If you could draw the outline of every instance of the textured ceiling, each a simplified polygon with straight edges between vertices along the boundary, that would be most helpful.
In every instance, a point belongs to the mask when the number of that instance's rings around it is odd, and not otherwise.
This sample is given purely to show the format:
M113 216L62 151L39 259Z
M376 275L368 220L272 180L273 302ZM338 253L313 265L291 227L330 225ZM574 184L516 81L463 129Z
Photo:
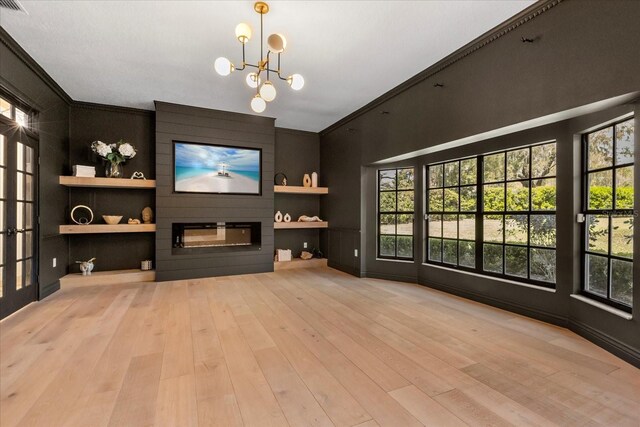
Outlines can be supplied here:
M74 100L153 110L153 101L157 100L244 113L252 113L249 104L253 93L244 82L246 71L220 77L212 68L216 57L224 55L238 65L241 60L241 46L234 36L235 25L245 21L253 27L254 36L247 46L247 60L254 63L259 55L259 15L253 11L252 1L36 1L20 0L29 14L0 10L0 24L52 77ZM301 73L307 84L300 92L293 92L285 82L275 82L279 94L262 115L276 117L276 126L313 131L320 131L411 77L530 5L534 1L277 1L269 2L271 10L265 17L265 37L274 32L283 33L289 42L281 63L285 74Z

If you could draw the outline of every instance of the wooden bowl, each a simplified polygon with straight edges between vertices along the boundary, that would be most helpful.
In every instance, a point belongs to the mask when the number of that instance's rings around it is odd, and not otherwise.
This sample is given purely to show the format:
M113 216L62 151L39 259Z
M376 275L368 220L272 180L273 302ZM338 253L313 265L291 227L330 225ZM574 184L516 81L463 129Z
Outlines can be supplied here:
M106 223L110 225L114 225L118 224L121 220L123 216L113 215L102 215L103 218Z

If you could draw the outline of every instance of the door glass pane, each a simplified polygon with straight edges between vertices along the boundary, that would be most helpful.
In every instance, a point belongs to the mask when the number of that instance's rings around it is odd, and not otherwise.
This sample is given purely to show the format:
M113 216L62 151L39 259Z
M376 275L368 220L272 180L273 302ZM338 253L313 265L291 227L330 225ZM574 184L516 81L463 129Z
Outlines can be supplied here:
M507 183L507 193L506 197L507 201L506 211L524 211L529 210L529 181L516 181Z
M24 248L23 243L24 237L24 233L19 233L15 236L16 246L16 257L18 260L23 259L25 258L23 250Z
M0 98L0 114L6 117L12 118L11 117L11 103L2 98Z
M459 243L459 265L472 268L475 268L475 242L461 241Z
M33 231L29 231L24 233L25 239L25 258L28 258L33 256Z
M24 174L20 172L18 172L16 176L17 199L18 200L24 200Z
M532 201L532 210L556 210L556 178L551 178L549 179L539 179L532 181L532 193L531 197Z
M392 214L380 214L380 226L379 230L380 234L396 234L396 215Z
M475 215L460 215L458 224L459 232L459 238L467 240L475 240L476 233L475 226L476 228Z
M616 169L616 209L633 209L634 205L634 189L633 166Z
M443 215L443 237L447 238L458 239L458 215Z
M25 112L17 108L15 108L15 120L19 125L23 127L27 127L28 125L28 114Z
M483 227L484 241L489 242L504 243L503 222L503 216L499 215L484 215Z
M28 229L32 229L33 227L33 206L35 206L31 203L25 203L25 228Z
M555 247L556 243L556 215L530 215L530 243L532 246Z
M25 146L25 168L26 172L33 173L34 169L34 161L35 161L33 148L29 147L30 146Z
M524 179L529 177L529 150L525 148L520 150L511 151L507 153L507 180L517 180Z
M413 236L397 236L397 256L405 258L413 258Z
M16 166L19 171L24 171L25 169L24 154L24 144L18 142L16 148L16 162L17 162Z
M442 237L442 215L430 214L429 217L429 224L428 229L429 229L428 233L429 237Z
M442 240L438 239L430 238L429 241L429 249L428 254L429 260L441 262L442 258Z
M484 159L483 182L489 183L490 182L503 181L505 178L505 153L500 153L493 155L485 156Z
M409 169L399 169L397 172L397 177L398 181L397 184L398 190L414 190L414 172L413 167Z
M31 175L25 175L25 200L29 201L33 201L34 189L33 180L33 176Z
M396 170L385 170L380 172L379 179L379 189L383 191L386 190L396 190Z
M397 235L404 235L413 236L413 228L414 214L402 214L398 215L397 228Z
M490 184L483 186L483 201L484 211L489 212L504 211L505 206L504 204L505 188L504 184Z
M29 286L32 285L32 261L33 260L29 259L25 261L25 278L24 282L25 286Z
M6 169L2 167L0 167L0 198L5 198L6 196Z
M528 220L527 215L507 215L505 218L505 237L506 243L522 245L527 245L528 241Z
M23 278L24 280L23 273L23 261L20 261L16 263L16 290L19 290L23 288Z
M532 157L531 162L532 174L531 178L536 178L547 177L556 175L556 143L546 144L532 147Z
M457 240L443 240L443 257L442 262L449 264L457 264Z
M16 211L16 226L19 230L24 228L24 203L22 202L17 202L16 205L17 210Z

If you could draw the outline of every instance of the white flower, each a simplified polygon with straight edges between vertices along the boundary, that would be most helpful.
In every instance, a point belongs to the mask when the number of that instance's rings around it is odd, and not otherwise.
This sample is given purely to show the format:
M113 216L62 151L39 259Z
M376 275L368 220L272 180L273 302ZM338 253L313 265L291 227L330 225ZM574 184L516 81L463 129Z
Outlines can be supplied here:
M133 158L136 154L136 152L132 145L128 143L124 143L119 146L118 150L120 154L126 158Z
M112 151L111 147L101 141L94 141L92 144L92 150L100 156L105 158L108 154L112 153Z

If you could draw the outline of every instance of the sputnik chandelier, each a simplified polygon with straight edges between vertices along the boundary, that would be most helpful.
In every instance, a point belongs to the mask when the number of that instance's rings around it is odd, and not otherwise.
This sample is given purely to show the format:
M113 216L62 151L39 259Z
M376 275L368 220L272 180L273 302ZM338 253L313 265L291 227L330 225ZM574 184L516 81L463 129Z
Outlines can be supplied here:
M266 103L274 100L276 96L276 89L270 79L272 75L276 75L279 79L287 82L292 89L299 90L304 86L304 78L299 74L294 74L285 78L281 76L280 58L287 45L285 37L281 34L275 33L270 35L267 39L268 50L265 58L263 47L263 16L269 12L269 7L266 2L259 1L254 4L254 9L260 16L260 60L255 64L248 63L245 58L245 45L250 40L252 33L251 27L245 23L241 23L236 26L235 33L238 40L242 45L242 66L236 69L229 59L222 57L217 58L214 65L216 72L222 76L226 76L237 70L242 72L247 66L257 70L246 75L246 82L249 87L257 90L250 104L253 111L261 114L266 108ZM273 68L272 60L277 53L277 69ZM263 83L262 78L267 78Z

